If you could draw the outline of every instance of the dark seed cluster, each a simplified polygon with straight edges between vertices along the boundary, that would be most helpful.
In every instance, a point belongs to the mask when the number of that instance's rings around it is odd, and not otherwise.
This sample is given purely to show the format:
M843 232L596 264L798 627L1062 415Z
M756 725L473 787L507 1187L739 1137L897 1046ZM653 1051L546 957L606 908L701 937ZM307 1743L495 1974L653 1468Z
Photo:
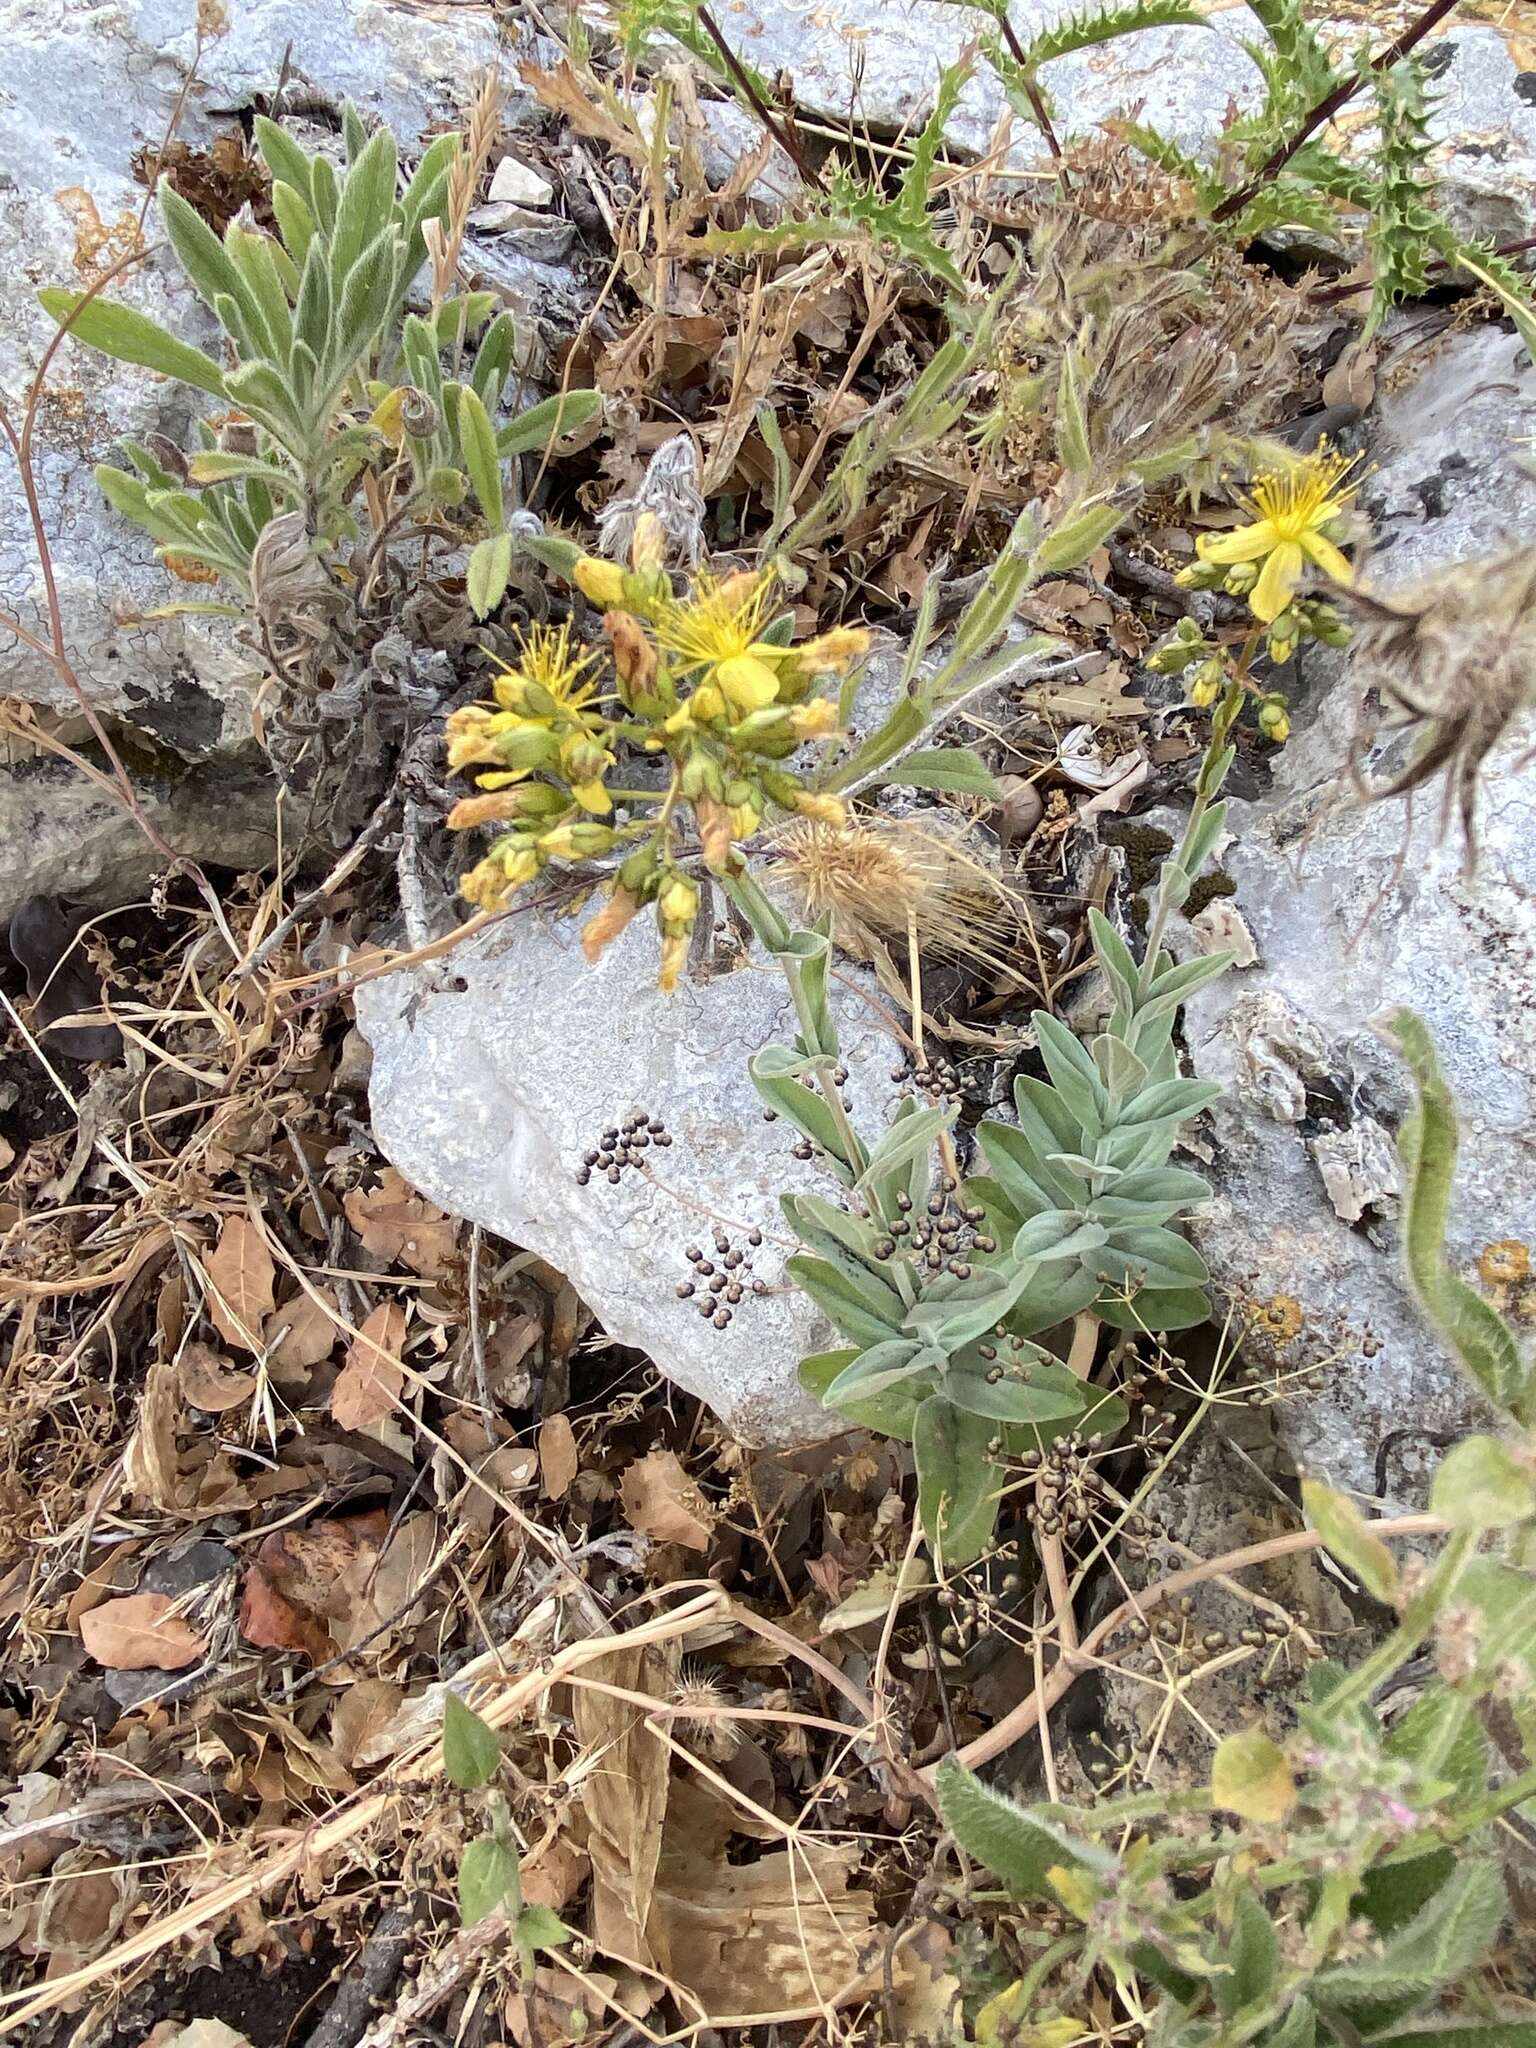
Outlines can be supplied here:
M971 1277L970 1254L989 1254L997 1250L997 1241L983 1229L987 1217L983 1207L963 1205L958 1198L958 1181L947 1175L924 1209L919 1210L905 1191L896 1196L900 1215L888 1225L888 1233L876 1242L876 1256L883 1260L907 1254L919 1268L935 1273L946 1269L961 1280Z
M692 1269L692 1276L676 1285L677 1298L694 1302L701 1317L720 1330L728 1328L738 1307L748 1295L762 1295L768 1291L766 1282L752 1276L752 1254L763 1244L763 1232L755 1228L743 1234L738 1244L724 1228L716 1226L712 1236L713 1257L697 1244L686 1247L685 1256Z
M891 1079L896 1083L909 1082L935 1106L947 1102L959 1103L964 1097L964 1089L961 1075L957 1066L944 1056L923 1056L911 1065L898 1066L892 1070Z
M620 1123L604 1130L597 1145L584 1153L582 1163L574 1175L579 1186L588 1186L596 1175L616 1186L627 1168L645 1168L651 1147L669 1147L673 1141L661 1118L652 1116L644 1108L629 1111Z

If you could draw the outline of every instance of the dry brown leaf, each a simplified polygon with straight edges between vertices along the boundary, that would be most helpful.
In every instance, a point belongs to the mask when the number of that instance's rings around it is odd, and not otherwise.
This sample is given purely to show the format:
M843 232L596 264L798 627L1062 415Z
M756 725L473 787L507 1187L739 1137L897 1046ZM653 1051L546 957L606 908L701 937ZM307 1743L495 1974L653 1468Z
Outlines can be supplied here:
M239 1369L209 1345L193 1342L184 1348L178 1361L181 1392L187 1405L209 1414L222 1414L232 1410L251 1398L257 1387L256 1373Z
M425 1280L439 1279L455 1249L459 1224L409 1186L398 1170L386 1166L375 1190L352 1189L344 1196L343 1209L365 1250L386 1261L403 1263Z
M407 1328L406 1312L397 1302L380 1303L363 1323L331 1394L331 1413L338 1426L347 1429L364 1429L392 1415L404 1378L401 1355Z
M80 1635L88 1655L109 1669L180 1671L198 1662L208 1647L181 1616L171 1613L172 1597L161 1593L141 1593L108 1600L81 1616Z
M654 1960L646 1931L661 1854L669 1788L669 1752L646 1725L644 1711L628 1701L579 1685L574 1692L573 1714L578 1741L597 1766L585 1783L583 1805L593 1866L593 1928L600 1947L644 1965ZM662 1653L628 1647L590 1664L587 1674L608 1687L661 1699L670 1691L671 1668Z
M676 1454L668 1450L654 1450L627 1468L621 1482L621 1506L630 1527L660 1543L673 1543L695 1550L707 1550L713 1529L713 1512L687 1474Z
M164 1361L150 1365L140 1399L137 1426L124 1454L124 1480L131 1494L167 1511L183 1505L177 1445L177 1424L180 1414L178 1381L175 1368Z
M317 1289L321 1301L304 1292L274 1310L262 1328L270 1366L291 1371L307 1370L327 1359L339 1334L336 1302L329 1290Z
M355 1766L360 1748L373 1740L388 1727L400 1709L405 1695L399 1686L380 1678L362 1678L339 1695L331 1718L331 1746L336 1759L349 1771Z
M579 1458L573 1429L567 1416L559 1412L546 1418L540 1426L537 1442L542 1491L546 1497L555 1500L563 1498L573 1481L579 1468Z
M274 1306L273 1288L275 1268L262 1233L250 1219L240 1214L226 1217L218 1241L203 1263L211 1289L206 1308L216 1331L226 1342L253 1353L260 1350L262 1323Z
M1326 406L1350 408L1361 413L1370 405L1375 394L1378 350L1376 341L1358 337L1347 345L1323 379L1321 395Z
M381 1509L355 1516L329 1518L309 1525L275 1531L264 1539L246 1576L239 1619L240 1633L254 1646L302 1652L318 1663L327 1662L338 1646L330 1626L334 1615L349 1621L358 1588L375 1565L388 1528L388 1515ZM354 1642L366 1630L358 1627L347 1639Z

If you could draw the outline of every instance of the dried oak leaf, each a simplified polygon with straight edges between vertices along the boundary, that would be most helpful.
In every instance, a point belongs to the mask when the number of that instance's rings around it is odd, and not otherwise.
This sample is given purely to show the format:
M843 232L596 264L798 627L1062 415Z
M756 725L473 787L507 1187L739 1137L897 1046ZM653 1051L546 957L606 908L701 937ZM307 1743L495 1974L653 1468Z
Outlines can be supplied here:
M351 1589L360 1570L364 1580L376 1562L388 1528L388 1515L381 1509L355 1516L329 1518L309 1525L275 1531L264 1539L246 1576L239 1619L240 1634L256 1647L302 1652L318 1663L327 1662L339 1646L331 1625L333 1617L344 1615L355 1596Z
M690 1478L676 1454L668 1450L654 1450L627 1468L621 1482L621 1506L629 1527L659 1543L672 1543L700 1551L708 1549L714 1522L712 1510Z
M401 1357L408 1322L404 1308L391 1301L375 1307L363 1324L332 1390L331 1413L338 1426L349 1430L366 1429L393 1414L404 1379Z
M210 1346L193 1341L183 1349L178 1362L181 1394L188 1405L207 1414L224 1414L244 1404L256 1390L257 1380L254 1371L242 1371Z
M326 1289L316 1289L319 1299L305 1291L274 1309L263 1327L269 1365L283 1371L306 1371L327 1359L339 1335L338 1312L334 1296Z
M260 1350L263 1320L274 1308L273 1284L276 1271L262 1233L250 1219L240 1214L226 1217L218 1241L203 1263L211 1288L207 1309L217 1333L227 1342L254 1353Z
M388 1262L400 1261L427 1281L440 1278L455 1248L459 1224L414 1190L394 1167L384 1168L378 1187L372 1190L352 1189L343 1197L343 1211L365 1250Z
M208 1647L181 1616L171 1613L172 1597L162 1593L140 1593L109 1600L80 1617L80 1634L88 1655L108 1668L119 1670L182 1670L198 1662Z

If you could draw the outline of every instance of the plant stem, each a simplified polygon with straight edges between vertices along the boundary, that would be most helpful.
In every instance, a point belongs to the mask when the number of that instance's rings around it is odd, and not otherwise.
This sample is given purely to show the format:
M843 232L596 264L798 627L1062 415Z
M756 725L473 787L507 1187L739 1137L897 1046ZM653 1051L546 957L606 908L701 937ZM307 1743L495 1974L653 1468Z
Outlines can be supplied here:
M1346 78L1308 111L1294 137L1276 150L1247 184L1228 196L1211 214L1213 223L1220 223L1239 215L1263 186L1272 181L1318 129L1336 116L1366 81L1357 73ZM1452 11L1459 0L1435 0L1425 13L1373 59L1368 69L1374 74L1391 69Z
M1331 1720L1367 1702L1376 1689L1413 1656L1434 1625L1476 1543L1476 1531L1456 1531L1425 1583L1405 1604L1397 1627L1385 1641L1327 1697L1322 1709Z
M1243 699L1246 670L1257 642L1257 629L1249 635L1235 673L1213 717L1212 729L1196 784L1193 801L1177 857L1163 864L1136 990L1138 999L1146 998L1161 966L1162 942L1168 921L1175 907L1175 890L1182 879L1186 898L1191 879L1186 863L1197 833L1220 790L1224 775L1213 773L1214 766L1226 749L1228 733Z

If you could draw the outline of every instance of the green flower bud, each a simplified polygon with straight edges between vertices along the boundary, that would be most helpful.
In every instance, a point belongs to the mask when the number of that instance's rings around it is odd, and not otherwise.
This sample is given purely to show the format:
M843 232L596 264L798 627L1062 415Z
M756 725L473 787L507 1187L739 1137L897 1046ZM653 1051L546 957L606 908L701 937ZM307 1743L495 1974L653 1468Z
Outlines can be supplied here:
M1257 585L1262 566L1255 562L1239 562L1226 569L1223 579L1225 589L1234 596L1245 596Z

